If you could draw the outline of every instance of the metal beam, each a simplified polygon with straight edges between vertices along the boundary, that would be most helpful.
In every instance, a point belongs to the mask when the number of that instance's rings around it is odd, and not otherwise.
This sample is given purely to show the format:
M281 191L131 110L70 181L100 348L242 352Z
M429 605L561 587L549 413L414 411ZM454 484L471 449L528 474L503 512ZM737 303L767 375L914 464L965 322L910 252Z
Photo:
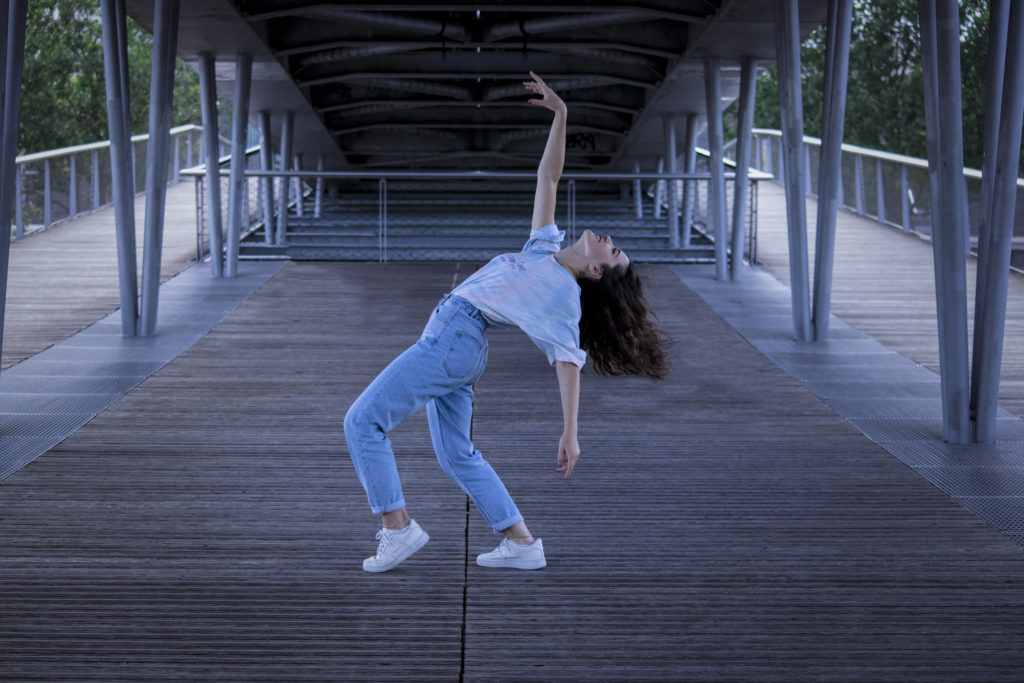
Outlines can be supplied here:
M931 215L939 341L940 372L945 440L954 443L969 443L972 437L969 410L969 381L967 343L965 186L963 176L963 159L958 7L956 0L919 0L929 165L931 188Z
M668 235L670 248L678 248L680 243L679 226L679 205L678 184L677 180L666 181L666 190L668 194L667 208L668 214ZM677 158L678 154L676 146L675 123L675 115L666 113L663 117L665 171L673 174L677 172Z
M110 143L112 197L115 217L116 246L118 259L119 287L122 333L126 337L134 337L137 333L138 305L138 271L137 266L132 143L130 139L130 121L125 104L129 98L129 92L124 87L124 75L128 69L126 54L121 50L119 41L120 25L125 22L124 0L101 0L101 6L105 83Z
M241 232L243 228L243 213L248 217L248 206L243 205L243 186L246 181L244 174L246 163L246 143L252 75L252 57L247 54L238 54L236 58L236 68L233 107L232 138L232 149L230 166L228 221L224 276L231 278L237 277Z
M719 58L704 58L704 72L707 113L707 129L710 155L708 160L710 173L708 210L714 242L716 278L720 280L728 280L727 248L728 249L727 205L724 175L724 150L721 97L721 72Z
M826 55L821 158L819 168L814 282L812 319L814 340L827 341L829 334L830 304L833 273L837 211L841 203L842 152L852 17L852 0L830 0L828 14L827 55Z
M683 248L689 248L691 244L691 238L693 222L693 212L697 191L696 182L692 180L685 180L684 184L683 203L681 221L681 244ZM690 174L696 173L696 162L697 154L696 150L698 133L698 114L691 112L686 114L685 153L684 172Z
M212 277L223 277L223 233L221 183L219 168L219 122L216 101L215 58L213 53L200 53L199 60L200 93L203 125L203 135L206 173L208 221L210 235L209 241Z
M806 223L806 184L801 85L799 23L797 0L775 0L776 45L779 79L780 106L782 121L782 162L787 211L790 281L794 334L797 341L810 341L811 337L807 234Z
M339 49L357 49L378 47L383 43L379 40L343 40L309 44L287 48L273 50L274 56L283 57ZM572 43L572 47L597 50L614 50L670 60L679 59L678 52L616 41L593 42L581 41ZM453 44L447 47L453 51L491 51L521 48L521 42L492 42L494 43ZM432 49L439 49L439 41L389 40L386 45L399 47L409 52ZM556 51L568 45L563 41L529 41L529 48L544 51Z
M287 111L284 115L281 132L280 147L281 171L289 171L293 153L294 111ZM291 182L283 178L280 182L280 197L277 204L278 213L275 240L276 244L283 245L286 241L289 198Z
M979 443L992 443L996 436L996 422L1007 303L1009 271L1013 238L1017 171L1020 158L1021 128L1024 123L1024 87L1019 76L1024 68L1024 8L1019 2L1011 3L1007 0L994 0L991 4L990 32L1004 34L990 38L989 77L1003 81L998 116L998 139L989 144L996 131L986 130L986 152L995 147L997 151L993 164L986 158L986 173L995 170L989 188L992 209L986 212L986 252L983 257L979 240L978 295L975 316L974 362L972 388L972 402L975 414L974 440ZM991 63L999 60L1000 53L1005 53L1005 64L1001 67ZM986 111L986 124L991 121Z
M4 38L2 60L0 67L0 118L3 127L0 136L0 348L3 340L3 324L6 302L11 233L10 229L17 179L16 163L20 108L20 100L24 55L27 9L27 0L12 0L5 5L0 24L0 33Z
M166 197L168 177L169 150L175 64L180 0L156 0L154 11L154 42L151 78L150 111L146 166L146 209L145 214L141 296L139 318L139 335L152 336L156 332Z
M264 231L265 243L269 245L274 243L274 183L272 178L267 177L259 179L263 204ZM260 153L261 169L265 171L273 171L273 157L271 119L271 112L262 109L259 113L260 139Z
M733 281L741 280L743 257L746 239L746 207L748 195L748 183L751 152L751 133L753 126L754 103L756 92L756 61L752 58L743 58L741 62L741 79L739 101L736 164L736 175L734 183L731 247L732 256L730 274Z

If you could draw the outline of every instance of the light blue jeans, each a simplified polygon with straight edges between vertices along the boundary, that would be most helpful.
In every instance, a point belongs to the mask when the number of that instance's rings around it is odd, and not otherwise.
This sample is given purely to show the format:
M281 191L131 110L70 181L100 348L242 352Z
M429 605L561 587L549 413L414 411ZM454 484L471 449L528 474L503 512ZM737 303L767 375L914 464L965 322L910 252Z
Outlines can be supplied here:
M472 304L458 296L446 295L434 310L419 340L385 368L351 406L345 418L344 430L350 454L374 514L395 511L406 505L388 433L404 419L426 404L429 428L436 455L443 469L470 497L489 525L498 532L524 520L498 475L473 446L470 436L474 384L485 369L488 351L486 319Z

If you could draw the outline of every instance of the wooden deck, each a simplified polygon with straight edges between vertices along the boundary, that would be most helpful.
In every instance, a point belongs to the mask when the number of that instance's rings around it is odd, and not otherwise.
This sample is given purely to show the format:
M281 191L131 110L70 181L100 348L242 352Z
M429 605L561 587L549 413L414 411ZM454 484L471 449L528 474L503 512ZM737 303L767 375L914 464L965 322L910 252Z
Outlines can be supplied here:
M938 372L938 341L934 270L931 243L842 209L838 214L833 282L832 313L896 351ZM1000 407L1024 417L1024 275L1011 272L1007 300L1007 313L1000 387ZM789 260L786 231L785 201L782 186L769 182L759 184L758 235L758 255L765 268L782 282L789 284ZM972 338L977 260L969 257L967 265L969 344ZM809 267L813 283L816 201L810 198L807 203L809 246Z
M14 241L11 246L1 368L7 368L70 336L119 308L118 269L113 207L108 207ZM181 182L168 187L161 283L166 281L195 261L195 195L193 182ZM135 201L138 268L141 272L145 205L145 195L138 195Z
M674 339L673 374L665 381L584 376L580 431L583 458L569 483L553 471L561 422L556 379L540 354L519 331L493 332L490 364L477 388L475 443L501 474L548 553L549 567L537 573L478 569L472 558L497 540L435 462L422 411L392 433L412 514L432 536L423 551L390 575L367 575L359 564L375 548L373 519L347 455L340 423L349 404L380 368L416 338L436 299L478 264L291 263L203 339L56 447L0 484L0 680L418 681L1017 681L1023 666L1024 548L994 530L860 433L737 334L667 266L645 266L651 301Z

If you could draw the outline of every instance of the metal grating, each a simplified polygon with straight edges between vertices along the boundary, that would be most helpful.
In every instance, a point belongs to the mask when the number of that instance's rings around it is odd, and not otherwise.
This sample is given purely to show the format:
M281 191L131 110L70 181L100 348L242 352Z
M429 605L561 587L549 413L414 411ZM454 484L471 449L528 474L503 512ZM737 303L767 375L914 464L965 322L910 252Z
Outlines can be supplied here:
M792 339L792 318L779 310L790 311L789 290L762 269L746 269L742 283L717 283L710 269L674 268L676 274L754 346L872 440L971 511L1018 542L1024 544L1024 421L1002 410L997 423L997 445L960 446L944 443L940 383L936 373L890 350L872 338L832 316L829 343L800 343ZM743 306L740 299L749 292L752 304Z

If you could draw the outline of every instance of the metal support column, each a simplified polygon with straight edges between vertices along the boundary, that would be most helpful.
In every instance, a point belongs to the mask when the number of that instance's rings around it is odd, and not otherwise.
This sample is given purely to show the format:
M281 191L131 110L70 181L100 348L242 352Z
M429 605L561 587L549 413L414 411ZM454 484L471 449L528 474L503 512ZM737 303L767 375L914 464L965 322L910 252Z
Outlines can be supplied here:
M665 182L662 178L656 181L655 188L653 212L653 217L656 219L661 219L662 205L665 195ZM655 171L659 174L665 173L665 161L663 157L659 157Z
M810 341L811 337L807 231L806 226L806 196L804 164L803 121L800 66L799 22L797 0L775 0L776 50L778 64L780 103L782 122L781 159L780 164L786 198L789 252L790 281L794 334L796 341Z
M673 179L666 181L669 247L674 249L678 248L680 243L679 228L679 207L678 180ZM675 125L675 115L666 113L663 117L663 142L665 146L665 169L668 174L677 174L677 155Z
M833 272L837 212L841 202L842 152L852 17L852 0L830 0L828 11L828 26L822 128L822 141L818 178L818 192L812 322L814 339L818 341L827 341L829 334L830 307Z
M260 177L259 182L261 190L264 231L264 242L270 246L274 241L274 184L272 176ZM273 160L271 114L268 110L261 110L258 114L260 130L260 154L261 170L268 172L273 170Z
M0 70L0 120L2 124L2 135L0 139L0 347L2 347L4 315L5 311L11 235L11 219L15 197L17 142L19 125L20 101L26 28L27 0L12 0L5 5L0 18L0 36L4 37Z
M704 58L704 74L707 116L707 130L710 152L709 164L711 176L709 190L708 213L711 231L714 237L716 276L717 280L727 280L729 276L727 264L727 206L724 176L724 150L722 116L720 62L718 58Z
M635 213L635 217L640 220L643 216L642 195L642 183L640 179L635 179L633 182L633 194ZM640 165L639 161L634 161L633 173L640 174Z
M119 23L125 21L124 0L102 0L101 4L105 82L110 143L112 200L114 206L122 331L124 337L134 337L137 333L138 289L132 148L130 137L130 122L124 102L129 99L129 91L124 88L124 74L128 68L126 53L121 50L118 37L120 32Z
M234 91L229 191L228 218L224 276L232 278L238 275L238 263L241 233L243 226L242 215L248 215L248 207L243 205L243 185L246 181L244 175L246 159L247 128L251 87L252 57L246 54L237 54L236 59L236 67Z
M693 214L697 191L696 181L687 179L684 183L683 206L681 219L682 247L688 249L691 245L691 238L693 222ZM696 174L696 146L698 131L698 114L690 112L686 116L685 153L684 173L691 174Z
M289 194L291 179L283 177L280 183L280 196L277 208L278 212L275 241L277 245L283 245L286 241ZM292 158L292 143L294 124L294 111L286 111L282 122L280 155L282 171L289 171Z
M205 159L209 237L209 245L212 277L223 277L223 233L221 184L218 151L218 134L219 126L216 99L215 56L211 53L200 53L199 58L200 91L203 125L203 144Z
M153 55L146 171L146 201L139 328L140 336L153 336L156 331L169 157L170 129L180 0L156 0L154 11L154 46Z
M929 167L931 186L931 212L944 430L944 439L953 443L968 443L971 439L967 334L965 225L963 166L959 25L957 0L919 0Z
M991 177L988 190L990 204L985 204L984 228L987 233L984 243L986 254L982 255L982 240L979 239L978 288L975 316L974 359L971 395L975 418L974 440L979 443L992 443L996 436L996 421L1008 291L1008 283L1014 225L1017 170L1020 158L1021 128L1024 123L1024 87L1019 76L1024 68L1024 9L1019 2L1011 3L1007 0L995 0L990 4L990 31L1004 36L990 36L988 77L1002 82L997 130L986 129L985 177ZM993 80L989 80L988 104L995 106L992 95ZM991 63L998 60L1001 52L1005 54L1004 66ZM990 162L987 153L994 148L996 157ZM986 124L992 122L986 110ZM992 139L998 131L998 140Z
M736 162L733 201L730 273L732 280L741 280L743 257L745 246L749 170L751 159L751 137L756 89L756 61L752 58L743 58L741 62L741 78L739 102Z

